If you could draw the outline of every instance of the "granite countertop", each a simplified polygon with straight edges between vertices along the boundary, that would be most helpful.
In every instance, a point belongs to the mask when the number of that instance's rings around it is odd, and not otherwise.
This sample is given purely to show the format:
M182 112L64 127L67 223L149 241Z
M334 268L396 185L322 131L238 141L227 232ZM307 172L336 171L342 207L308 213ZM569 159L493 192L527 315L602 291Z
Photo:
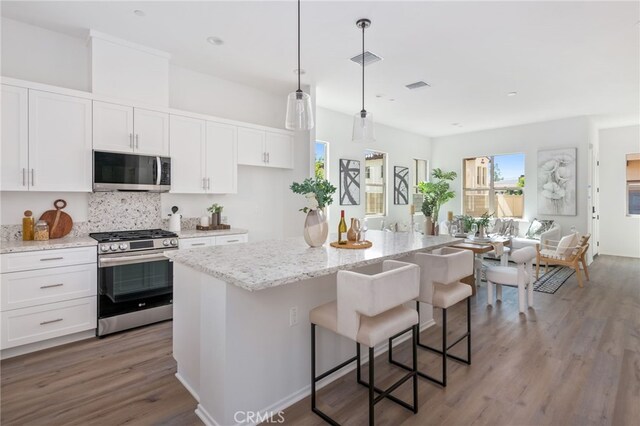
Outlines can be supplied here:
M95 246L99 243L95 240L87 235L82 237L66 237L44 241L24 241L20 240L12 241L4 241L0 242L0 254L14 253L23 252L43 250L50 250L68 248L82 247Z
M202 231L194 229L177 232L179 238L184 239L191 238L204 237L219 236L230 235L247 234L249 230L238 228L230 228L232 229L220 230Z
M183 264L249 291L261 290L324 275L328 275L344 269L351 269L396 258L427 249L433 249L461 242L464 239L447 236L425 236L416 233L367 231L367 239L373 243L373 247L361 250L341 249L330 247L328 243L318 248L310 248L301 236L282 240L267 240L253 243L170 251L165 254L179 264ZM335 235L331 235L328 241L335 241Z

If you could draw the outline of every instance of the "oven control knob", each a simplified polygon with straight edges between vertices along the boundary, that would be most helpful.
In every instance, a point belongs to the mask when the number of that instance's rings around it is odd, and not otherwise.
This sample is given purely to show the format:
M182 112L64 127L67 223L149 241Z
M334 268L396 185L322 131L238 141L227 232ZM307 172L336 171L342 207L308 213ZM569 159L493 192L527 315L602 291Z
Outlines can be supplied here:
M177 245L177 240L175 239L171 239L170 242L171 245L173 246Z
M127 244L123 243L119 245L119 249L122 250L126 250L127 248Z
M163 241L163 245L165 246L169 246L170 242L170 241L166 239Z
M110 250L112 251L116 251L118 249L118 245L117 244L113 244L110 246Z
M104 252L109 251L109 245L101 245L100 250Z

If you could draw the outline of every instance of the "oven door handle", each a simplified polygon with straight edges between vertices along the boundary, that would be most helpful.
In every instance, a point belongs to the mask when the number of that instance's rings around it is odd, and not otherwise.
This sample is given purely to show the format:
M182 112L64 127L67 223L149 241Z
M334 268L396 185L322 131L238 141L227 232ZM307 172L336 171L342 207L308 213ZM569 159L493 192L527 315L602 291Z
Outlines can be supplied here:
M162 252L158 254L140 255L131 256L127 256L108 258L103 258L98 260L98 267L101 268L126 265L133 264L143 263L155 261L169 261L170 259L166 257Z

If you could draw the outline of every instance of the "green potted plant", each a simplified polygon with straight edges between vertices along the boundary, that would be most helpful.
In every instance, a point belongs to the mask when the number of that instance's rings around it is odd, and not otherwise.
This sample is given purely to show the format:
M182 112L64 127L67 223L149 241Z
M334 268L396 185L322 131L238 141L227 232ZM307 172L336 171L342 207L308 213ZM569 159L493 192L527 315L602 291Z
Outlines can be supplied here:
M215 203L208 207L207 210L210 214L211 212L211 226L218 226L221 222L221 215L223 208L223 206L216 203Z
M433 206L432 201L426 198L423 201L421 211L425 217L424 228L424 235L434 235L433 221L432 217L433 213Z
M325 243L328 236L328 225L324 209L333 202L333 195L337 188L327 180L319 177L305 179L302 183L295 182L291 184L290 188L294 193L306 196L307 204L299 210L307 214L304 227L304 237L306 242L312 247L317 247L321 246Z
M479 236L481 238L486 238L486 230L490 224L490 220L492 217L494 215L487 212L485 212L481 217L475 220L476 225L477 223Z
M442 205L455 197L455 192L451 190L450 183L457 177L457 173L453 171L445 172L439 168L435 168L432 172L433 182L420 182L417 189L424 195L423 208L423 214L425 211L425 204L431 207L427 211L431 213L431 217L424 214L426 218L430 217L433 224L433 230L432 234L437 234L439 212Z

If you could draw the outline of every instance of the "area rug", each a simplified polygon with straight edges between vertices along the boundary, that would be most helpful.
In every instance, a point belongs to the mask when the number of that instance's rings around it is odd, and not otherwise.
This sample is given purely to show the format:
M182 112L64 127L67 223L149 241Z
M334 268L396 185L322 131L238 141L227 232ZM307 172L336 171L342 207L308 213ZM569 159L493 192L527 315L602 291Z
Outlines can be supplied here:
M575 273L573 269L562 266L549 266L546 273L544 273L544 267L540 267L540 277L534 284L534 291L551 294L553 294L566 282L569 277ZM486 283L485 271L488 266L500 266L500 260L490 259L483 259L482 281ZM510 266L515 266L515 264L510 262ZM534 267L534 275L535 273L535 265Z

